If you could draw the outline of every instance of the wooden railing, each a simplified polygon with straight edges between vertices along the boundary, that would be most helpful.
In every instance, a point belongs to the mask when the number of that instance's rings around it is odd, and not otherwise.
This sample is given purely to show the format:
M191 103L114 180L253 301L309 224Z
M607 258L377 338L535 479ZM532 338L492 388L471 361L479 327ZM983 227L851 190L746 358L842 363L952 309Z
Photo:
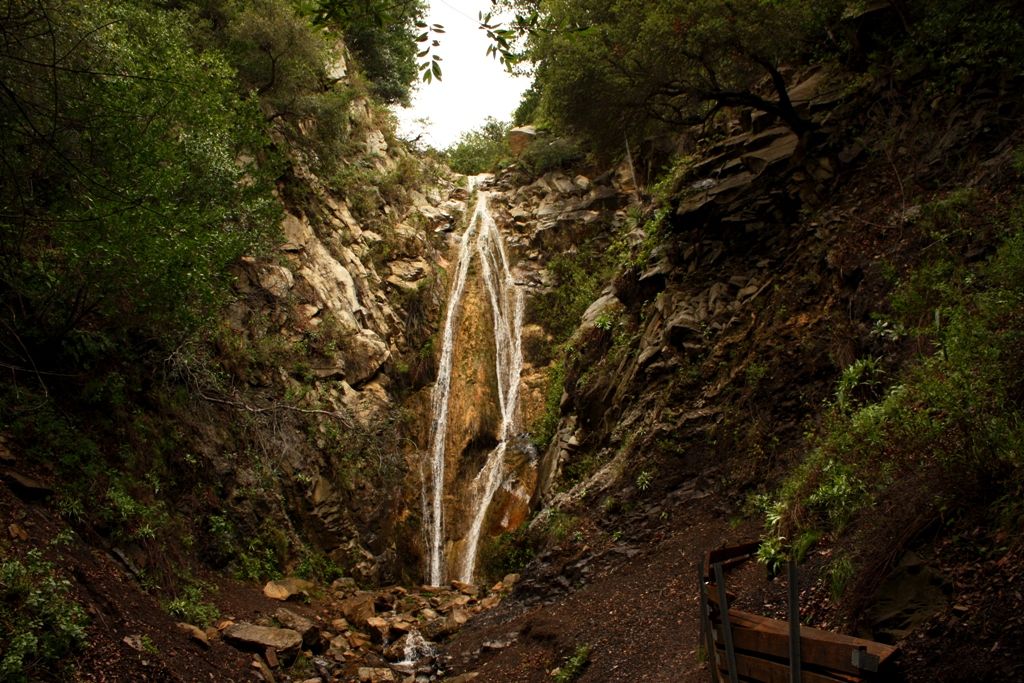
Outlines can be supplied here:
M726 568L748 559L757 553L758 543L710 551L699 571L702 643L707 653L713 683L876 683L894 680L896 647L800 625L796 570L792 562L789 567L789 621L782 621L730 608L733 598L726 589L724 574Z

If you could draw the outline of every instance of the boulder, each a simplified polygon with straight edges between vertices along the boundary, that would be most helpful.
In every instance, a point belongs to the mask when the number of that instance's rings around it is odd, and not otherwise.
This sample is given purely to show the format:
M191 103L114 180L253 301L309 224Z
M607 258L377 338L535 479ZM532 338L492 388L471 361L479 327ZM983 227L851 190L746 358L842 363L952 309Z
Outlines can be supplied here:
M411 291L417 290L426 277L432 273L429 263L420 258L411 258L409 259L400 259L387 263L392 274L387 278L387 282L400 289Z
M237 623L226 628L223 633L225 640L244 648L264 650L270 648L285 656L296 653L302 645L302 636L293 629L268 627L245 623Z
M385 668L360 667L357 672L358 680L362 683L387 683L397 681L395 674L391 669Z
M27 500L32 500L44 498L50 495L53 490L50 486L34 478L12 470L4 470L0 475L0 479L3 479L14 492L18 496Z
M382 617L374 616L366 619L366 625L374 642L382 643L386 641L390 631L390 626L388 621Z
M477 596L479 592L479 587L473 584L468 583L456 580L452 580L451 584L453 589L467 596Z
M511 129L507 135L507 139L510 150L514 157L519 157L533 141L537 136L537 131L535 127L531 126L524 126Z
M366 329L362 329L354 336L347 339L347 348L345 354L345 379L351 385L359 384L371 378L390 357L390 351L384 341L373 331Z
M267 597L278 600L285 601L297 596L308 596L310 592L315 586L313 582L298 578L291 577L275 581L269 581L264 587L263 592Z
M775 140L765 148L744 155L740 158L746 168L755 175L760 175L766 170L777 164L786 162L794 156L799 144L799 139L797 135L791 134ZM720 186L714 194L720 193L724 190Z
M293 630L299 633L302 638L304 646L310 647L318 640L320 631L316 624L313 621L290 610L285 608L279 608L274 615L275 619L285 627Z
M180 622L176 624L179 631L190 637L190 639L206 648L210 647L209 639L205 631L194 625L188 623Z
M364 592L360 592L346 599L340 603L340 609L345 618L350 624L354 624L358 627L364 627L367 623L369 619L375 616L375 599L372 593Z

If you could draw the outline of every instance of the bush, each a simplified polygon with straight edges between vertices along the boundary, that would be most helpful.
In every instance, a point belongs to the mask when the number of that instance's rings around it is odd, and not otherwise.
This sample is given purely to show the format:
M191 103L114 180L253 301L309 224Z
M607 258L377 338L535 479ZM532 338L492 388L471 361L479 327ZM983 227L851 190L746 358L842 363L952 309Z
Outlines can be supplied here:
M481 574L489 582L495 582L499 581L509 574L522 572L536 554L537 550L535 541L530 537L526 524L513 531L507 532L487 540L481 549L479 565Z
M165 603L165 609L169 615L184 622L201 627L206 627L215 621L220 615L219 609L213 604L203 601L203 587L194 584L185 587L179 596Z
M568 167L572 164L583 159L584 155L582 148L576 140L570 138L558 137L550 138L542 137L529 145L522 155L522 161L534 175L540 175L549 171Z
M83 608L69 596L70 582L58 576L52 563L45 561L38 550L30 550L23 559L7 559L0 562L0 679L14 683L35 680L45 672L60 671L68 657L85 644L87 619Z
M84 361L80 356L149 347L155 342L175 346L220 306L228 290L228 265L243 253L258 250L274 231L279 210L272 196L269 173L254 160L268 142L259 108L238 98L232 68L216 53L193 50L186 29L192 17L124 1L46 2L28 4L21 21L3 24L0 69L16 76L5 80L7 94L0 103L5 132L0 143L0 259L5 264L0 287L3 312L1 343L7 349L21 349L15 361L29 367Z
M496 171L501 163L509 155L507 136L510 126L507 122L502 122L490 116L480 128L462 134L457 142L443 151L444 157L452 170L467 175L475 175L485 172Z
M811 528L842 532L872 500L883 500L909 488L917 501L901 500L900 508L913 517L965 508L982 499L990 505L1000 490L1014 491L1024 478L1024 384L1020 381L1024 366L1019 350L1024 342L1024 226L1014 217L1004 242L990 261L978 267L956 261L951 251L937 243L931 255L893 294L893 304L904 326L929 343L918 346L935 350L909 363L886 390L878 391L880 373L875 359L860 360L842 373L833 403L805 463L784 483L775 500L764 506L771 539L794 538ZM951 220L944 207L941 212L959 230L972 213L961 206Z
M565 372L563 359L557 359L549 366L547 374L547 386L545 397L544 412L539 415L531 428L531 440L537 448L542 450L547 448L555 434L561 415L561 398L564 392Z

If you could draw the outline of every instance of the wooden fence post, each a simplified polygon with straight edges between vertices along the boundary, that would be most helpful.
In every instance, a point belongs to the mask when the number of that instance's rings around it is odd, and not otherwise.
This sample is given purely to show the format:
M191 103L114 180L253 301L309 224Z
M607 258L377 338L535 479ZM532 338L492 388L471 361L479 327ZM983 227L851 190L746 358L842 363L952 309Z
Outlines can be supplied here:
M791 559L788 564L789 638L790 683L801 683L801 657L799 591L797 576L797 568L795 559Z
M730 683L739 683L733 637L729 615L728 597L725 585L722 563L714 563L713 571L719 598L719 608L721 613L722 627L725 645L729 679Z
M697 567L701 615L700 619L701 635L708 660L712 683L720 683L717 665L717 656L714 643L713 626L710 617L710 611L708 602L707 589L702 563L698 562Z

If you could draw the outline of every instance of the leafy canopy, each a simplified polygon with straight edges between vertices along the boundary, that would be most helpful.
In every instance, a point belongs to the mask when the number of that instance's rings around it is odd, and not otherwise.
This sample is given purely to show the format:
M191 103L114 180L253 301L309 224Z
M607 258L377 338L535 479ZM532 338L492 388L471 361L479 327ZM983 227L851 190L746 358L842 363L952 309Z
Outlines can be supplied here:
M420 67L417 58L427 57L432 47L439 46L439 41L430 37L432 33L445 33L440 25L427 26L424 20L427 5L421 0L319 0L316 15L319 22L337 26L342 31L349 46L357 56L366 75L372 84L374 93L385 102L408 105L413 86L422 67L425 81L441 77L440 55L435 55Z
M621 142L624 133L641 134L661 126L671 126L702 121L723 106L748 105L774 113L794 129L803 130L809 126L790 105L785 79L780 75L783 64L807 51L825 35L825 27L838 16L841 1L811 2L796 0L748 0L739 4L728 0L660 0L648 4L619 0L542 0L527 5L531 13L520 12L517 27L526 40L506 46L512 61L526 59L534 63L544 109L555 123L596 140ZM761 94L754 87L766 76L772 81L773 92Z
M194 51L184 29L192 23L185 14L152 9L135 2L41 0L9 4L10 17L0 28L0 131L0 319L0 355L21 365L32 361L28 353L77 356L85 346L178 339L215 308L225 290L228 265L242 253L256 249L270 233L277 214L268 179L255 158L268 143L256 103L237 97L233 71L217 53Z

